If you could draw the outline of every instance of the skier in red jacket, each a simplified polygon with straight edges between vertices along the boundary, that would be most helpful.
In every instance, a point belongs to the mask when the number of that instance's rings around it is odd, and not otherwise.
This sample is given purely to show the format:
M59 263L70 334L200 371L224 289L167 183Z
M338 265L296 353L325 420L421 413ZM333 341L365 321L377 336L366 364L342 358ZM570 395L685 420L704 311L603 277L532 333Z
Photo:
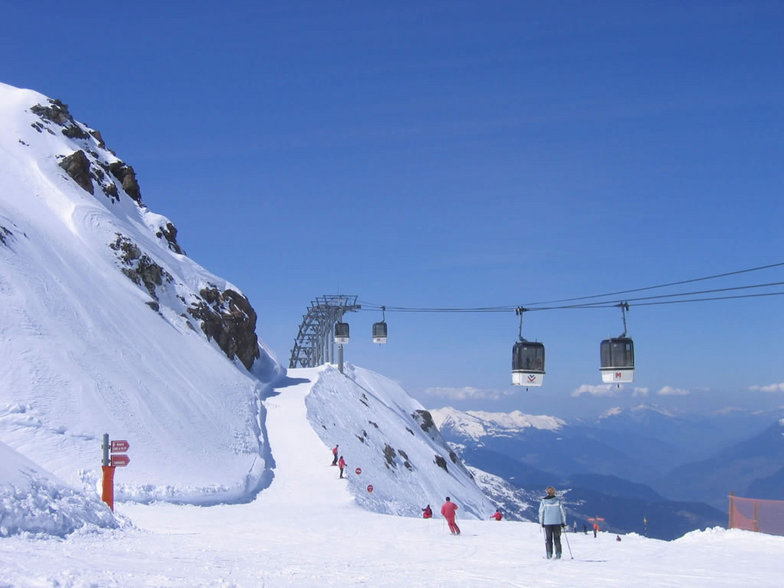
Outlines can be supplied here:
M423 514L423 518L428 518L426 519L432 518L432 510L429 504L423 509L422 510Z
M339 446L337 443L333 449L332 448L333 457L332 466L336 466L337 465L338 455L338 450Z
M340 472L339 478L343 478L343 474L346 463L342 455L341 455L338 462L338 465Z
M450 497L446 496L446 501L441 508L441 513L447 521L450 531L454 535L460 535L460 530L455 521L455 514L458 507L455 503L451 502Z
M500 521L502 520L503 516L499 509L498 508L495 512L490 518L495 520Z

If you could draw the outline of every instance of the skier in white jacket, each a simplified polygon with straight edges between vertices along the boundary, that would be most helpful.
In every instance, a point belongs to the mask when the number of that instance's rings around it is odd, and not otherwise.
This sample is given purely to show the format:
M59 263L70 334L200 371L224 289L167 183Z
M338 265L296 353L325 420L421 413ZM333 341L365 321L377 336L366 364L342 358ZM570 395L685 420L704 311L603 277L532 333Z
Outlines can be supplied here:
M562 504L556 495L556 491L554 487L550 486L546 490L547 495L540 501L539 512L539 521L546 533L546 554L548 559L552 558L553 554L553 545L555 545L555 559L561 558L562 549L560 537L562 527L566 526L566 516Z

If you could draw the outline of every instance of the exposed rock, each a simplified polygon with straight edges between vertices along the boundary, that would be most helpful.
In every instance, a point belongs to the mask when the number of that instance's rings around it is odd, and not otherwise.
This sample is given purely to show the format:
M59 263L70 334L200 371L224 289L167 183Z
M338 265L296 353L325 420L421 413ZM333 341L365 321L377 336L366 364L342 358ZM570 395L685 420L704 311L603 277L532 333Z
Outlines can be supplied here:
M177 231L176 227L170 221L165 226L160 228L156 235L159 238L164 238L167 242L170 249L178 254L185 255L185 252L176 241Z
M416 410L412 415L413 419L418 422L423 431L427 433L431 431L431 429L435 428L435 424L432 416L429 411L425 410Z
M49 106L37 105L32 106L30 110L34 113L43 118L61 126L73 121L73 119L68 110L68 105L63 103L59 100L55 99L49 99Z
M124 266L122 269L123 273L138 285L144 286L154 300L158 301L157 287L162 285L164 279L170 283L173 278L166 270L156 263L148 256L142 253L138 246L128 238L118 234L115 242L110 244L110 248L120 253L119 257ZM157 311L157 302L154 307Z
M387 468L396 468L395 458L397 454L394 448L385 443L384 452L385 464Z
M412 471L413 467L410 462L407 454L404 450L400 449L398 449L398 454L404 459L403 464L408 470Z
M94 194L94 192L91 175L90 163L83 150L79 150L64 158L59 164L74 181L80 186L91 194Z
M209 339L214 339L229 359L238 358L246 368L250 369L253 363L260 355L258 345L258 340L255 330L257 315L247 299L237 292L230 289L221 292L215 287L200 290L203 302L190 306L188 311L192 316L202 321L201 326L202 330Z
M0 243L4 244L5 246L7 242L8 241L6 240L14 234L9 230L1 225L0 226Z
M90 133L95 139L98 143L99 147L103 148L107 148L101 134L100 131L96 130L91 130Z
M108 167L109 171L120 181L123 189L134 201L141 205L142 202L139 185L132 167L121 161L112 162Z
M69 138L87 139L91 136L84 130L83 130L73 118L68 110L68 106L60 101L55 99L49 99L49 106L35 105L31 107L31 111L41 117L63 127L62 133Z
M437 465L442 468L448 473L448 470L446 461L442 456L438 455L436 455L434 460Z
M70 126L65 127L62 131L63 135L69 138L87 139L91 136L77 125L75 124Z

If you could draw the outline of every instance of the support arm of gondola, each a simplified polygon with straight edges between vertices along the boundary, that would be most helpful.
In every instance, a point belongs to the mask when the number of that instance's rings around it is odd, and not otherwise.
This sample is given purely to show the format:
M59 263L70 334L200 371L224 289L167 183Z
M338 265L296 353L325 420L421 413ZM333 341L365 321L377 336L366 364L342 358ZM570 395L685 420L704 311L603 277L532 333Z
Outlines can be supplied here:
M624 339L627 335L627 330L626 313L629 309L629 303L624 301L619 304L622 311L623 327L623 332L620 337Z

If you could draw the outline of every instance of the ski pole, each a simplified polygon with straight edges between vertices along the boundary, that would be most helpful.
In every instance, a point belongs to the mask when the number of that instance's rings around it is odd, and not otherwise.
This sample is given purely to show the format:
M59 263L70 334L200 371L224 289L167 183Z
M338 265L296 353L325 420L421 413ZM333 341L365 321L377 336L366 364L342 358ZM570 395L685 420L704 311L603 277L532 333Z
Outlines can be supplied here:
M574 559L572 553L569 542L568 537L568 533L564 532L563 534L566 540L566 543L570 554L570 558L573 559Z

